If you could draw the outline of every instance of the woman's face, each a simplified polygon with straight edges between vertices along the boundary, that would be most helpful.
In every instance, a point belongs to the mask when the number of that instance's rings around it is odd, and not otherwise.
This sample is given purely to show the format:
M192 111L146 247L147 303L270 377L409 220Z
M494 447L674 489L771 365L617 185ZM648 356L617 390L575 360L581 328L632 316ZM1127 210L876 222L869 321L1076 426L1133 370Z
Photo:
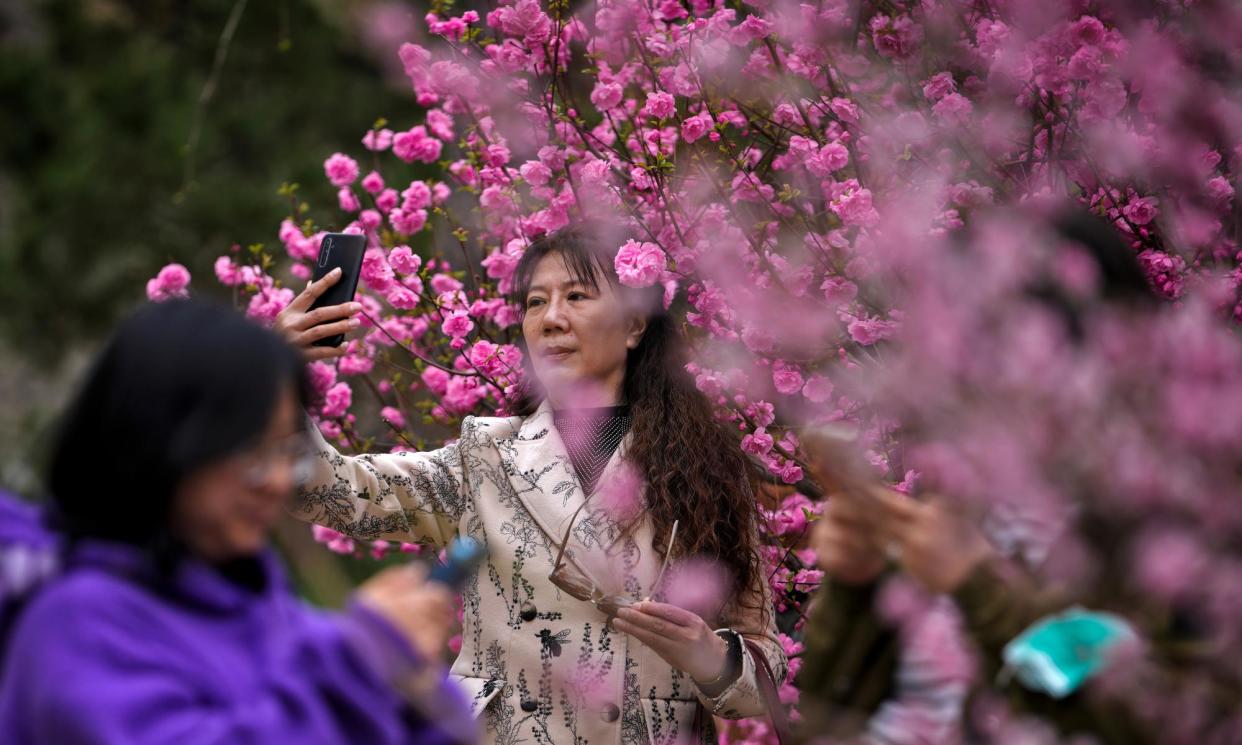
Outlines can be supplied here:
M296 486L300 461L306 457L307 443L300 421L299 407L293 387L287 385L280 396L269 424L255 447L203 468L189 476L178 490L174 503L173 526L176 533L192 552L209 561L219 561L257 554L265 547L269 532L280 518Z
M647 321L637 309L628 308L614 286L606 280L600 281L598 288L576 282L560 254L545 255L536 266L525 301L523 332L533 368L554 407L567 408L615 405L619 400L628 351L638 346Z

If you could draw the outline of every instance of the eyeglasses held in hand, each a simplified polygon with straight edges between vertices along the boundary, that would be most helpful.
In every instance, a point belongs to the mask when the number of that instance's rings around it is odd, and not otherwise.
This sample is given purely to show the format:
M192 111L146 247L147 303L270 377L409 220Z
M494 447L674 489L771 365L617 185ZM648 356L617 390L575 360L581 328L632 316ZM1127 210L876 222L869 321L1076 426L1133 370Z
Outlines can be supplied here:
M606 593L591 580L583 575L573 564L564 562L564 555L576 518L588 502L584 501L572 515L557 553L553 570L549 577L552 584L576 599L591 603L606 616L609 622L615 617L620 608L632 605L631 601L623 597ZM677 530L678 522L674 521L665 555L653 589L659 587L665 572L672 550Z

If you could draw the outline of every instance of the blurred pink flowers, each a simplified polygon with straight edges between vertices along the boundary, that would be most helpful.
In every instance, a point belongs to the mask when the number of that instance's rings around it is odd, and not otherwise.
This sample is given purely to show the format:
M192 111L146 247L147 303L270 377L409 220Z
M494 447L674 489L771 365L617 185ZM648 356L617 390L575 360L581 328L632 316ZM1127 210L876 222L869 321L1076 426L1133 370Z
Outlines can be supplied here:
M148 298L153 301L161 301L176 297L188 297L188 288L191 278L189 271L181 264L172 263L167 265L160 270L156 276L147 282L146 291Z

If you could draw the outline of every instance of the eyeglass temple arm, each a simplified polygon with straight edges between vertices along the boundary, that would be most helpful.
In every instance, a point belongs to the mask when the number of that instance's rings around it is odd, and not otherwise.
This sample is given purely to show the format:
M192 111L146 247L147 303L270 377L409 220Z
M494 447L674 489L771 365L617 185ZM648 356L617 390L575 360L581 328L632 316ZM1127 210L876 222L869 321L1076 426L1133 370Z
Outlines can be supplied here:
M671 530L667 549L659 572L655 582L652 586L652 591L655 592L660 585L664 576L674 544L679 522L678 520L674 520Z
M561 566L562 558L567 546L572 529L577 517L587 503L585 500L572 514L561 543L558 550L554 564L554 571Z

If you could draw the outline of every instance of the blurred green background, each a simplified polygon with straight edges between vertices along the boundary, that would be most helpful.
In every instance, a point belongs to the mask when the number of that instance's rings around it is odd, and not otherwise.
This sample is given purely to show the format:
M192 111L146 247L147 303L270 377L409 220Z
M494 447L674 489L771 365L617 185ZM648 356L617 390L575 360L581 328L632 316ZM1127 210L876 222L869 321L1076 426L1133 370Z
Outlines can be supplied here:
M414 3L313 0L149 0L18 0L0 5L0 218L0 485L32 498L38 495L38 467L52 420L70 394L83 366L119 317L145 299L145 281L171 260L189 267L196 295L219 293L211 265L235 243L276 243L276 230L290 205L276 193L282 182L300 182L302 196L315 205L334 206L334 192L323 176L323 158L338 150L360 156L360 137L381 116L406 126L419 112L395 56L396 46L416 33L422 13ZM311 545L305 569L324 573L308 593L330 603L339 598L339 562L320 562L327 554ZM284 544L305 549L305 525L282 531ZM369 562L345 562L346 571L355 575Z

